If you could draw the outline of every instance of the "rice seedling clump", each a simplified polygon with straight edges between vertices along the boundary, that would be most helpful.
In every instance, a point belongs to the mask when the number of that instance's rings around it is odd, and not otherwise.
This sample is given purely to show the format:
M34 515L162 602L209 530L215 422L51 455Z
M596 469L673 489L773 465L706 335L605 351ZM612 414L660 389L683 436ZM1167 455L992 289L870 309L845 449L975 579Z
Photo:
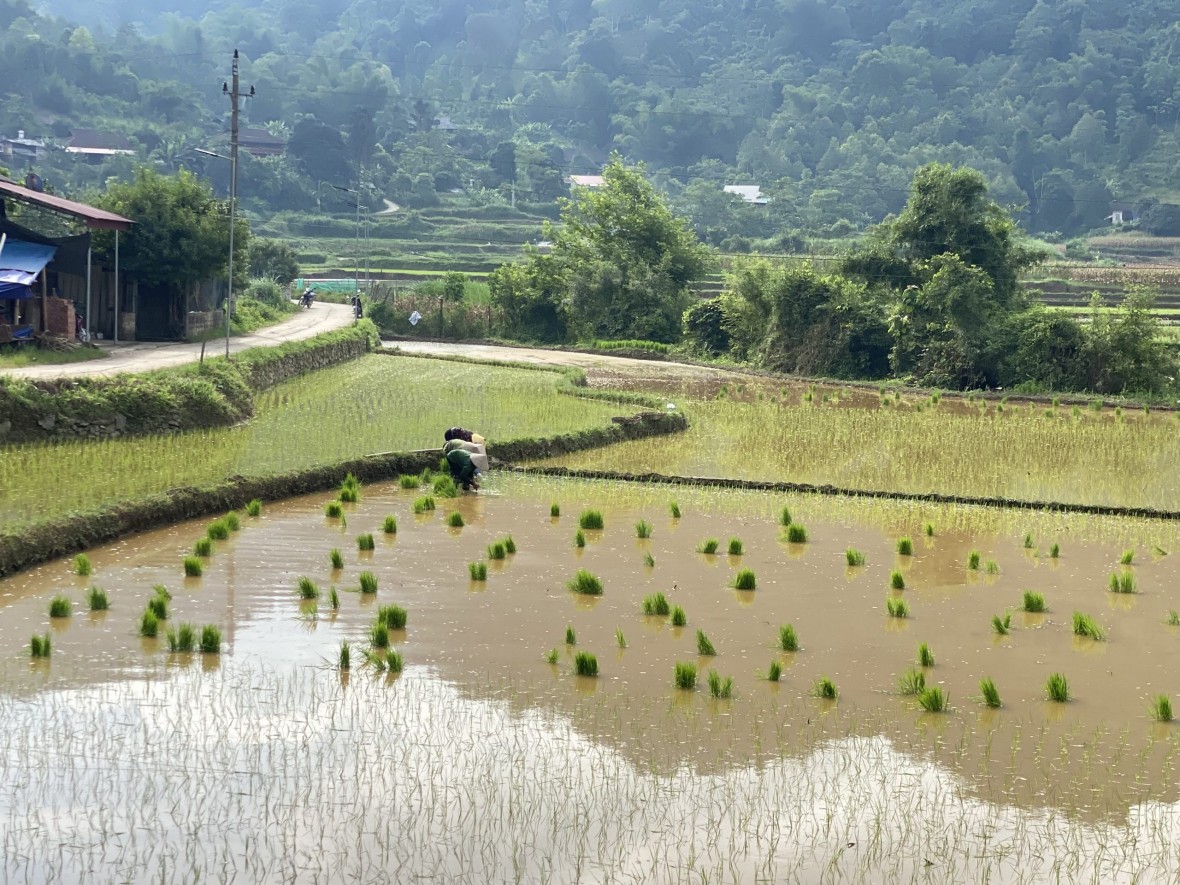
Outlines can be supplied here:
M471 581L478 581L483 582L487 580L487 565L483 562L471 562L469 565L469 573Z
M448 516L447 521L448 526L455 528L461 528L466 524L462 513L456 510L451 512Z
M435 510L435 501L433 497L429 496L422 496L413 501L412 509L415 514L423 514L431 512Z
M183 558L183 569L186 577L200 577L203 573L203 566L202 561L199 557L190 555Z
M1072 615L1073 633L1076 635L1089 638L1100 641L1105 638L1104 632L1092 616L1076 611Z
M158 617L150 607L145 609L141 617L139 632L142 637L149 638L155 638L158 634Z
M92 572L92 565L88 556L83 553L79 553L74 557L73 564L73 573L79 576L89 576Z
M231 530L223 519L218 519L208 525L207 530L207 537L213 540L224 540L228 538Z
M1045 597L1041 593L1032 591L1025 591L1023 595L1023 611L1031 613L1040 613L1046 611Z
M332 610L335 611L339 610L340 605L338 592L336 586L331 586L329 593L329 605Z
M917 696L919 704L924 711L934 713L944 712L949 702L949 697L940 686L929 686L922 689Z
M903 574L898 570L892 570L890 577L890 585L893 590L901 590L905 588L905 582Z
M379 606L378 611L377 619L379 623L383 623L388 629L403 629L406 627L408 614L405 609L397 605Z
M595 655L589 652L581 651L575 655L574 664L577 676L592 677L598 676L598 663Z
M72 606L69 598L62 595L57 595L51 601L49 608L49 616L52 618L61 618L70 617L72 610Z
M580 514L579 521L579 527L584 530L602 530L604 527L604 520L601 511L587 509Z
M1001 706L1001 700L997 689L993 680L989 678L983 678L980 683L980 687L981 697L985 705L992 708L997 708Z
M627 648L627 642L621 628L616 628L615 633L616 644L619 649L623 649Z
M903 619L909 617L909 610L905 600L901 599L888 598L886 602L886 609L889 617Z
M709 555L715 554L719 546L719 541L714 538L708 538L701 542L696 549L698 553Z
M544 657L545 661L549 664L554 665L558 662L558 652L556 648L553 648L548 651Z
M253 499L247 504L246 509L247 515L251 517L257 517L261 515L263 504L260 499Z
M699 655L706 656L716 656L715 648L705 633L700 630L696 630L696 636L697 650Z
M1032 549L1034 546L1034 539L1031 533L1026 533L1023 540L1023 545L1024 549Z
M385 665L390 673L400 673L404 668L404 662L402 654L394 649L390 649L385 652L384 661Z
M750 569L740 569L735 576L734 585L735 589L740 590L754 590L756 586L756 577L754 572Z
M897 545L897 554L905 556L913 556L913 543L911 538L907 537L898 538Z
M49 632L42 635L35 634L31 637L30 644L30 656L33 658L48 658L51 654L51 640Z
M575 532L574 539L574 546L579 549L585 548L586 544L586 539L583 530L579 529Z
M648 595L643 599L642 606L644 614L650 615L667 616L670 612L670 606L665 596L661 591L656 593Z
M671 501L669 504L669 510L671 518L678 519L681 517L681 511L677 501Z
M935 527L932 523L927 522L924 526L924 533L926 537L934 537L935 531Z
M199 645L200 652L204 654L220 654L221 636L220 629L215 625L205 625L201 631Z
M1048 678L1046 682L1046 693L1050 700L1057 702L1066 702L1070 699L1068 684L1066 677L1060 673L1052 673Z
M343 509L339 502L332 501L326 504L325 507L325 516L329 518L340 518L343 514Z
M672 608L670 614L670 622L673 627L684 627L687 623L687 619L685 611L681 606L677 605Z
M370 628L369 636L370 644L373 648L383 649L388 647L389 643L388 630L384 623L379 618Z
M727 551L729 556L739 556L744 554L744 546L740 538L729 538Z
M212 553L212 540L207 536L197 540L194 545L193 554L200 557L209 557Z
M1160 722L1171 722L1173 719L1173 711L1170 697L1166 695L1158 695L1153 699L1151 707L1152 718Z
M551 503L550 510L550 514L551 518L560 518L560 505L555 502Z
M1122 594L1132 594L1136 592L1136 585L1133 573L1129 571L1124 571L1120 573L1111 573L1109 580L1109 588L1111 592Z
M917 652L917 660L920 666L924 668L934 667L935 663L935 659L933 654L927 643L924 642L919 644Z
M318 599L320 595L320 589L309 577L301 576L298 582L298 591L301 599Z
M603 594L603 586L600 579L585 569L579 569L571 580L567 583L567 587L574 592L583 595L598 596Z
M88 596L88 600L90 611L104 611L110 608L109 599L107 593L101 588L97 586L93 586L89 589Z
M507 554L514 555L517 551L517 546L514 539L510 534L503 539L504 548Z
M829 677L823 677L815 682L812 688L812 695L818 698L830 700L835 700L838 696L838 692L835 684Z
M1120 563L1125 566L1132 565L1134 558L1134 549L1128 549L1124 550L1120 558Z
M772 660L768 668L766 675L766 679L771 682L776 682L780 681L782 670L782 666L780 662L776 660Z
M223 519L224 522L231 532L236 532L240 530L241 526L241 522L239 514L235 511L229 511Z
M496 541L486 547L486 554L488 559L494 561L505 560L507 553L505 546L502 541Z
M359 551L371 551L375 550L375 541L372 533L364 533L357 536L357 546Z
M866 561L865 556L862 552L854 548L850 547L845 550L847 566L854 567L864 566Z
M792 624L780 626L779 633L779 645L782 651L793 652L798 651L798 643L796 631Z
M576 645L576 633L572 625L567 625L565 633L565 645L572 646Z
M341 551L337 548L331 548L329 555L330 564L333 570L343 569L344 565L344 560Z
M640 539L649 539L652 534L652 525L646 521L641 519L635 524L636 536Z
M686 662L676 662L674 669L674 681L676 686L681 689L688 690L695 688L697 677L697 669L694 664Z
M654 568L655 564L654 558L650 552L645 553L643 561L646 568Z
M994 615L992 618L992 628L994 633L998 635L1009 635L1011 626L1011 612L1005 612L1004 615Z
M167 641L170 652L188 653L193 651L196 646L196 631L194 625L187 623L183 623L174 628L170 628L167 633Z
M978 551L970 551L968 555L967 566L968 570L977 570L980 568L981 556Z
M397 523L396 518L392 515L388 515L384 517L383 526L383 532L388 535L397 533Z
M1060 547L1058 543L1054 543L1050 548L1049 554L1051 559L1055 559L1059 558L1060 552Z
M710 670L707 678L711 696L718 699L727 699L732 696L733 684L733 677L722 677L714 670Z
M378 582L374 573L370 571L362 571L358 577L360 593L367 595L376 594L378 587Z
M990 559L986 562L985 569L986 574L991 575L997 575L1001 572L997 562L993 559Z
M808 540L808 535L804 526L797 523L791 523L787 528L787 541L790 543L806 543Z
M346 640L342 640L340 646L338 656L338 668L342 671L349 671L351 662L351 644Z
M1180 626L1180 613L1175 610L1169 610L1166 619L1166 623L1171 626Z
M781 526L786 527L790 526L793 522L791 513L788 507L784 506L780 512L779 517L779 522Z
M418 489L420 486L420 478L416 475L400 475L398 481L400 488L408 490Z
M908 696L917 696L925 687L925 676L923 672L915 668L909 668L899 679L898 689L900 694Z
M433 492L437 497L446 498L455 498L459 496L459 490L450 474L436 477L432 485Z

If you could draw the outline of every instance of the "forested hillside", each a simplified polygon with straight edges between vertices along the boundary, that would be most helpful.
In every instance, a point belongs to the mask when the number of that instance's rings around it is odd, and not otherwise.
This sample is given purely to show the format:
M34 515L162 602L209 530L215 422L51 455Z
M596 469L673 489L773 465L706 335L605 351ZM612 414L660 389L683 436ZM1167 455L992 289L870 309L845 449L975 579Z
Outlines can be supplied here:
M289 139L285 156L243 161L242 199L259 208L346 208L350 199L328 185L355 186L360 165L365 188L409 207L427 207L460 191L475 206L515 201L544 208L567 191L566 175L597 173L612 150L640 162L707 239L786 237L795 230L840 236L902 209L914 170L932 159L981 169L995 200L1014 207L1027 229L1068 235L1101 226L1113 199L1173 198L1180 117L1180 24L1164 0L832 0L488 0L476 7L466 0L267 0L254 9L230 4L93 0L0 0L0 133L63 138L80 126L129 135L139 155L88 166L52 151L37 169L63 192L129 173L135 161L149 160L166 171L188 165L223 185L226 164L192 153L224 139L228 102L221 93L234 47L241 49L243 82L257 91L245 104L249 122ZM770 204L756 207L720 193L723 184L758 184Z

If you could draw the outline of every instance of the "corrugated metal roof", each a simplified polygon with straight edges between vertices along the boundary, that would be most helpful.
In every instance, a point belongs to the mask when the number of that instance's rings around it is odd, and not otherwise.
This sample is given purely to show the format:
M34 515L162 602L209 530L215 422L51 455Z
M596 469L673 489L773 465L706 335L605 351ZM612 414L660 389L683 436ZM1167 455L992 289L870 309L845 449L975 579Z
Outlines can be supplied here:
M11 182L0 180L0 194L25 203L39 206L83 220L89 229L111 229L129 231L134 221L111 212L60 197L31 190Z

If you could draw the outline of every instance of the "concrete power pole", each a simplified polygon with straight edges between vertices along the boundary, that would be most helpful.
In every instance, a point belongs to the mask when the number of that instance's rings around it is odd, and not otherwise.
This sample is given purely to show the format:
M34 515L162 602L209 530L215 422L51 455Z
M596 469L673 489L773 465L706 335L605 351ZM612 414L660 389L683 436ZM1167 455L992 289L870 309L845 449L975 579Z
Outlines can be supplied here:
M234 237L237 183L240 101L241 97L252 97L255 93L254 86L250 87L249 93L244 95L240 90L239 73L239 51L235 49L233 55L231 81L231 85L223 84L223 93L229 96L231 104L230 155L231 166L229 196L229 238L228 283L225 315L226 357L230 355L230 333L232 304L234 261Z

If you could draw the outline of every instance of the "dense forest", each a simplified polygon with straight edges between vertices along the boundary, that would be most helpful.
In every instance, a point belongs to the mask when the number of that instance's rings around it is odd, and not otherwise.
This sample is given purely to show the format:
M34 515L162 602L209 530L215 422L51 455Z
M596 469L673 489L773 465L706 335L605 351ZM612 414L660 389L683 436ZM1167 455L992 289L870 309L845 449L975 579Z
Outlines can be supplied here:
M517 204L553 213L554 198L568 193L567 175L599 173L612 150L645 166L651 178L708 242L790 244L799 232L833 237L853 233L903 208L914 170L934 160L982 171L991 195L1029 230L1068 236L1102 226L1114 200L1173 200L1180 114L1180 26L1163 0L946 0L693 0L488 0L478 8L451 0L266 0L253 8L212 0L0 0L0 134L65 142L72 130L88 127L127 136L137 153L90 166L56 150L37 160L37 171L59 192L80 192L150 161L165 173L187 166L224 189L227 164L193 152L225 145L229 101L222 94L234 47L242 54L246 122L288 140L284 156L243 159L241 197L253 208L348 210L351 186L413 208L462 194L472 206ZM722 191L725 184L758 185L769 203L754 206Z

